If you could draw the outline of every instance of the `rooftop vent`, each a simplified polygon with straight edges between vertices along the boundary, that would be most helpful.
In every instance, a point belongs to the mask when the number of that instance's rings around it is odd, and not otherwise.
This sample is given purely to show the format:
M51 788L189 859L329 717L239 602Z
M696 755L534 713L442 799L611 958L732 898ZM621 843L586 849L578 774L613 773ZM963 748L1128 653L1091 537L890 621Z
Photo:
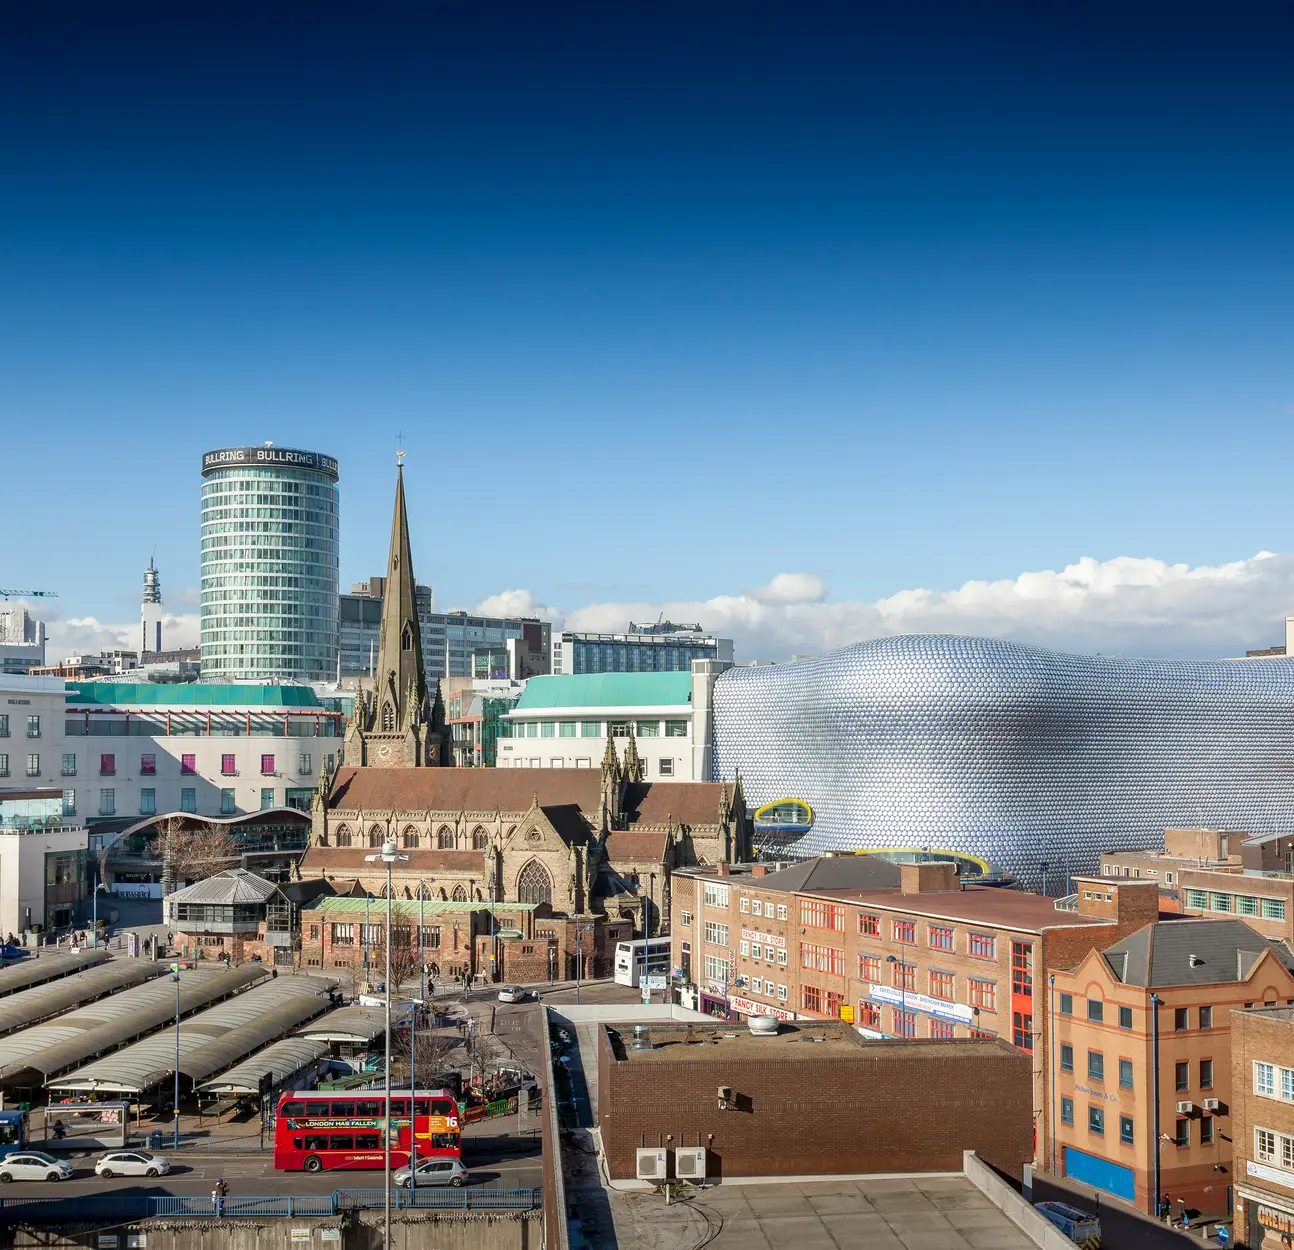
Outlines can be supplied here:
M653 1047L647 1026L640 1024L634 1026L634 1036L631 1045L631 1049L638 1051L652 1050Z
M747 1025L750 1034L756 1036L769 1036L776 1035L779 1031L780 1025L777 1019L771 1016L753 1015L748 1018Z

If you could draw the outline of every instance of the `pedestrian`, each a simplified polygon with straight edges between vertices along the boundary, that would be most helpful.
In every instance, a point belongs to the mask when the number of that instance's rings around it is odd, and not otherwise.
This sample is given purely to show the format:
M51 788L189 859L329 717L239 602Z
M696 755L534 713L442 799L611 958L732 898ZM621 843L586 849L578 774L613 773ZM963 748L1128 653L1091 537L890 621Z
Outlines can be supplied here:
M1178 1201L1182 1225L1183 1230L1189 1230L1190 1225L1189 1220L1190 1219L1184 1198L1179 1197Z
M1158 1208L1158 1214L1160 1219L1169 1224L1171 1217L1171 1202L1167 1194L1163 1194L1160 1198Z
M213 1213L217 1218L222 1217L223 1198L220 1192L219 1184L211 1191L211 1197Z
M53 1126L53 1135L56 1140L61 1140L65 1138L66 1134L66 1129L62 1119L56 1119Z

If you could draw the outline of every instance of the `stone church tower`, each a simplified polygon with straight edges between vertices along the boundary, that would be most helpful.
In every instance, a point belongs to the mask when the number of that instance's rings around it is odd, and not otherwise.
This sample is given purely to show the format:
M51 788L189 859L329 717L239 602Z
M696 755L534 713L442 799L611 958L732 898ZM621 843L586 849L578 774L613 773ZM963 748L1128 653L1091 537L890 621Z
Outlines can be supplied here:
M434 718L435 702L428 694L422 654L401 462L398 466L394 512L376 672L372 694L357 695L354 713L345 736L345 765L394 769L440 765L442 737Z

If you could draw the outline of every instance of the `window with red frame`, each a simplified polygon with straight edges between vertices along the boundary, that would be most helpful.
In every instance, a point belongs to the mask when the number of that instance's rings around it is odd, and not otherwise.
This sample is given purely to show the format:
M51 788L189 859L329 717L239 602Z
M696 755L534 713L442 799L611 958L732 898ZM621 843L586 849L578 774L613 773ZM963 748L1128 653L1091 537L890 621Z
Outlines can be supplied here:
M234 754L222 754L221 759L221 769L222 775L234 775L236 772L236 759Z
M910 944L915 944L916 938L915 927L915 921L894 919L892 933L894 941Z
M970 933L968 940L968 953L974 957L986 959L996 959L996 940L994 936L980 933Z
M800 942L801 969L821 972L840 977L844 977L844 952L835 948Z
M973 1038L983 1040L995 1040L996 1034L981 1029L971 1028L969 1034Z
M1033 981L1032 972L1033 948L1031 943L1012 942L1012 995L1032 998Z
M804 1010L809 1011L822 1012L822 993L819 988L803 984L801 1005Z
M955 1037L953 1023L935 1019L931 1019L929 1026L929 1035L931 1039L940 1040L950 1040Z
M101 776L111 776L115 775L115 754L101 754L99 772Z
M844 1002L844 998L843 994L829 990L826 995L826 1012L833 1017L838 1018Z
M968 978L969 1004L982 1010L992 1011L996 1010L995 996L996 986L994 982L972 978Z
M864 981L881 984L881 962L880 957L859 956L859 979Z
M857 1023L863 1027L878 1030L882 1029L882 1021L880 1008L868 1001L860 1001L858 1008L858 1016Z
M183 754L181 757L181 773L184 775L192 775L196 774L196 756L193 754Z
M955 948L954 933L952 927L929 925L928 930L928 940L930 948L948 952L953 952Z
M896 1007L893 1011L893 1031L895 1035L905 1038L916 1038L916 1019L915 1012L900 1009Z
M880 916L870 914L860 914L858 918L858 931L860 936L880 938L881 934Z
M1013 1018L1012 1039L1015 1046L1023 1050L1033 1052L1033 1041L1032 1018L1031 1014L1015 1012Z
M951 1001L954 997L954 974L950 972L932 970L929 974L929 993L931 997Z
M261 757L261 770L262 775L273 775L275 772L275 756L272 754L263 754Z
M801 926L839 931L844 932L844 906L813 900L801 900L799 912Z
M141 754L140 775L156 775L156 754Z
M894 988L915 992L915 975L916 969L915 965L896 960L891 966L892 972L892 983Z

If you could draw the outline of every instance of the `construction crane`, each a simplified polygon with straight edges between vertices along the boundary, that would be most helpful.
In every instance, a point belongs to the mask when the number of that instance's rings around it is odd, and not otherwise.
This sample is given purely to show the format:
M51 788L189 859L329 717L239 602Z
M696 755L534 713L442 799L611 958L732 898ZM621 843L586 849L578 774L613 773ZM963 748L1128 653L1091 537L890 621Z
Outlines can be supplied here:
M0 599L54 598L59 597L57 592L45 590L24 590L0 589Z

